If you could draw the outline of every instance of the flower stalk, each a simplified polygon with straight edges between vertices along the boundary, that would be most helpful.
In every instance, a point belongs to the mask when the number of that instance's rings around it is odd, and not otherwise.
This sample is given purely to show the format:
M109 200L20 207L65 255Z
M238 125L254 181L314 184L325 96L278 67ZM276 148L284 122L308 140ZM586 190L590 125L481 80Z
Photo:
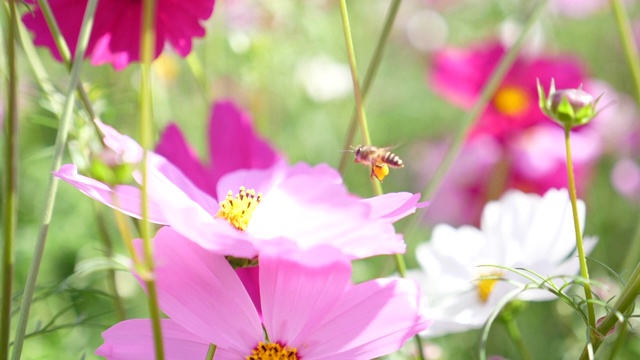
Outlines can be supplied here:
M366 97L378 71L386 45L400 5L400 0L393 0L389 6L382 32L379 37L370 63L367 69L362 85L361 91L362 101L366 101ZM358 122L357 108L353 109L351 120L343 148L347 149L353 142ZM340 173L344 173L350 153L348 152L343 152L339 163L338 170Z
M45 199L45 205L43 211L38 235L34 249L34 253L23 293L23 300L19 315L13 347L12 360L20 359L23 344L25 337L28 317L35 290L36 282L44 251L47 235L53 212L58 182L57 178L50 176ZM79 83L80 73L84 56L93 24L94 16L97 5L97 0L90 0L86 8L71 69L71 73L60 122L56 138L51 168L51 173L61 166L63 155L72 121L73 108L75 100L75 91Z
M616 21L622 45L629 67L633 79L633 83L635 91L636 104L640 104L640 55L637 48L628 14L622 0L611 0L611 7Z
M140 110L140 132L141 144L144 150L142 165L142 207L141 211L142 215L140 230L143 243L144 265L141 276L146 285L148 293L148 303L152 325L154 341L155 359L160 360L165 359L160 318L160 310L158 304L156 287L154 275L153 252L151 242L151 230L149 220L149 207L148 184L149 177L148 164L148 153L152 145L153 124L151 82L151 66L155 53L156 33L155 35L156 0L143 0L143 19L141 32L141 87L139 104Z
M584 289L587 308L589 325L591 329L596 329L595 313L591 288L589 281L589 275L584 248L581 229L577 207L577 199L575 181L572 159L570 138L571 126L569 125L564 127L565 137L565 147L566 151L569 192L571 201L576 240L576 244L580 265L580 270L581 276L585 281L583 285Z
M14 251L15 235L17 223L18 187L18 160L19 156L18 141L18 124L17 91L18 84L16 58L17 24L17 13L15 0L9 0L9 5L7 37L5 41L6 46L8 79L7 92L7 111L5 121L6 127L4 131L5 137L4 182L3 203L3 241L2 264L2 303L0 307L0 358L7 359L9 355L9 341L11 330L11 317L13 278L15 263Z
M341 18L342 19L343 31L351 73L353 85L357 118L361 132L363 143L366 145L371 145L371 140L368 128L365 111L364 110L363 97L358 77L357 68L353 43L351 33L346 0L340 0ZM394 257L396 263L396 267L401 277L406 278L406 265L402 254L395 254ZM379 180L371 178L372 184L375 196L379 196L383 194L382 187ZM419 335L414 336L418 352L419 359L424 360L423 346ZM377 69L377 65L375 65L370 76L372 79ZM384 46L382 45L378 56L380 57ZM394 10L397 12L397 8ZM385 36L383 31L383 37Z

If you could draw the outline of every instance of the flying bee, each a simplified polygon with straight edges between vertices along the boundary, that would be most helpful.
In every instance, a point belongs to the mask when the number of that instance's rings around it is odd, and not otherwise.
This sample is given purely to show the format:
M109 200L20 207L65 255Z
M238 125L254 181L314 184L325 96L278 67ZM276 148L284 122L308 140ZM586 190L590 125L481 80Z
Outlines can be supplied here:
M403 168L405 163L396 155L389 151L390 147L381 148L369 145L359 145L351 150L355 153L354 162L367 166L367 165L371 167L370 177L375 177L378 181L382 182L389 172L389 167L398 168Z

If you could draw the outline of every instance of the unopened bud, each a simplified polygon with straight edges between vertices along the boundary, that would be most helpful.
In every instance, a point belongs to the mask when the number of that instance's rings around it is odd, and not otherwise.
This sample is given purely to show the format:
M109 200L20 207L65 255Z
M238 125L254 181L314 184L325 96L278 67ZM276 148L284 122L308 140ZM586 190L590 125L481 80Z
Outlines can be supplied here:
M539 105L542 111L553 120L562 126L571 128L583 125L592 120L597 114L596 107L602 95L595 99L592 95L582 90L582 88L556 90L554 80L552 79L548 97L545 93L538 80Z

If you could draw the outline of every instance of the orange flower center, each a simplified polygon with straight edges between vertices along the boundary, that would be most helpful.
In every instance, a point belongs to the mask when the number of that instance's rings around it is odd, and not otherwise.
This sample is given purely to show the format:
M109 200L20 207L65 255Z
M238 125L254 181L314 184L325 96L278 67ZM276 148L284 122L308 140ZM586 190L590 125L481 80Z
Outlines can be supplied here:
M493 100L494 105L499 112L508 116L516 116L525 112L528 108L530 104L529 95L521 87L513 86L505 86L498 90Z
M259 192L256 196L255 190L252 189L246 190L245 187L240 187L239 193L234 196L232 191L229 191L225 200L221 202L216 218L224 218L232 225L239 230L243 231L247 228L253 213L262 199L262 195Z
M246 360L298 360L297 349L284 346L277 343L268 343L260 342L253 351L251 355L246 357Z

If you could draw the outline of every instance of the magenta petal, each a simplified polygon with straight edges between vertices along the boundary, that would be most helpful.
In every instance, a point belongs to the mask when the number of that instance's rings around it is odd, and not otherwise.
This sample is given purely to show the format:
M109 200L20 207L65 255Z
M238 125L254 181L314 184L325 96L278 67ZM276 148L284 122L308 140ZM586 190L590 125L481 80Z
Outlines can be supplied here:
M229 351L233 351L246 356L255 345L264 338L258 314L242 283L225 257L206 251L193 242L179 234L169 227L164 227L158 233L154 241L156 252L156 275L159 301L161 309L172 319L189 331L201 338Z
M339 305L325 315L325 320L308 338L305 342L314 344L305 354L305 358L324 358L328 354L332 354L331 359L371 359L399 350L407 340L429 327L432 321L425 316L426 312L425 304L421 299L419 287L412 281L404 279L377 279L355 286L346 292Z
M168 160L173 164L198 187L215 198L215 187L209 188L210 183L209 175L200 162L196 153L186 141L180 129L174 124L169 124L162 133L160 140L156 148L155 152Z
M304 335L323 319L326 313L336 305L345 289L350 284L351 268L348 259L337 249L329 247L318 247L308 252L291 252L285 255L277 249L264 249L260 257L260 285L264 322L270 341L282 343L298 347L302 357L306 358L301 346L317 346L304 342Z
M96 355L105 357L109 360L155 360L154 345L151 323L149 319L133 319L122 321L103 332L104 343L96 351ZM207 353L209 344L183 328L171 319L162 319L161 323L165 356L166 360L191 359L204 359Z
M76 166L68 164L62 166L59 170L53 173L53 175L69 183L88 196L124 213L130 216L141 218L141 209L140 190L136 187L125 185L120 185L112 189L106 185L100 182L78 174ZM163 215L159 205L152 199L149 201L149 220L154 223L165 224L169 221Z
M210 152L212 163L212 169L210 173L210 187L213 188L222 175L240 169L264 169L270 167L280 160L280 156L274 151L267 142L259 137L253 129L251 118L230 100L218 101L214 106L209 126Z

